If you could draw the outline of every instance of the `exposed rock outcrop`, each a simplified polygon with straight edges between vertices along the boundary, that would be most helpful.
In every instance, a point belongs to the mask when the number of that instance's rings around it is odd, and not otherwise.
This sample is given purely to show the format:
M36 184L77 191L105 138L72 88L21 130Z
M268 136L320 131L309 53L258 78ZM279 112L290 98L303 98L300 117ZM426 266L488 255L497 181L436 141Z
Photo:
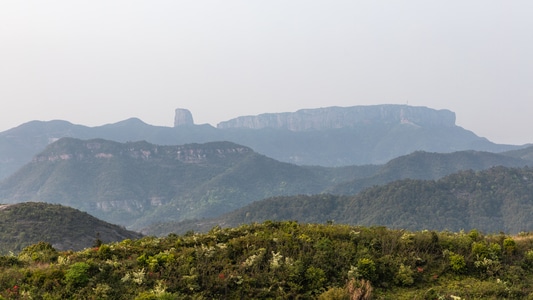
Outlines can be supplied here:
M178 160L185 163L206 163L214 159L225 159L231 156L239 157L238 156L254 153L251 148L228 142L213 142L201 144L171 145L156 145L148 143L144 141L136 142L120 143L101 139L83 140L72 138L63 138L50 145L44 151L34 157L32 163L65 161L69 160L84 161L93 159L104 159L123 158L147 161L152 160L160 161L161 160Z
M230 128L249 128L253 129L270 128L287 129L293 131L299 131L329 129L352 127L359 125L386 124L408 124L418 126L455 126L455 113L448 110L436 110L425 107L416 107L404 105L375 105L373 106L332 107L313 109L305 109L294 112L261 114L256 116L243 116L220 123L216 126L221 129Z
M175 111L174 126L175 127L186 125L194 125L193 117L190 111L186 109L181 108L177 108Z

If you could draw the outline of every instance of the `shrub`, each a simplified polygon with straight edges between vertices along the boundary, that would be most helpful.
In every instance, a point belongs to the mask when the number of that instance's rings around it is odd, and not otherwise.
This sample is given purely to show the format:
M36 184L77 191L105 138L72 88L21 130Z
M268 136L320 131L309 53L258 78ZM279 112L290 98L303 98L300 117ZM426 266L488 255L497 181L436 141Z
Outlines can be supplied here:
M357 279L364 279L372 281L376 280L377 275L376 270L376 266L373 260L368 258L361 258L363 259L359 259L357 265L356 269L354 273L354 277Z
M305 277L308 283L309 290L314 291L319 291L327 280L325 276L325 272L321 269L312 266L307 269L305 273Z
M463 256L459 254L451 253L449 256L450 266L452 270L456 273L463 273L466 269L466 264L464 256Z
M58 254L57 250L53 248L51 244L44 242L40 242L38 243L24 248L18 256L19 259L25 261L30 261L42 263L47 263L54 262L58 259Z
M330 288L325 292L319 295L318 299L321 300L350 300L349 296L347 292L344 288L337 287L333 287L331 288Z
M509 255L513 255L516 251L516 242L511 238L506 238L503 242L503 248L506 254Z
M17 257L13 256L0 256L0 267L8 267L19 266L23 264Z
M89 276L88 272L90 268L90 265L84 262L77 262L70 266L70 267L65 274L65 282L69 285L75 287L82 287L86 285L89 280Z
M413 276L414 272L410 267L406 266L403 264L401 264L397 273L394 278L394 280L395 284L405 286L409 286L413 284L414 282Z

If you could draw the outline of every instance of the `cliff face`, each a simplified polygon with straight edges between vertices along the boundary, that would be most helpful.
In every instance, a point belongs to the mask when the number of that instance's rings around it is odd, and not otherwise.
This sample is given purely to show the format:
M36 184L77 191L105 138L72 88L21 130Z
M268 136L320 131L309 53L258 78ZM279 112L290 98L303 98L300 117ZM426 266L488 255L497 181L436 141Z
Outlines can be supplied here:
M448 110L436 110L425 107L416 107L404 105L376 105L373 106L333 107L313 109L305 109L294 112L284 113L270 113L253 116L243 116L220 123L216 126L221 129L232 128L248 128L253 129L270 128L287 129L293 131L299 131L329 129L346 128L354 127L360 125L386 124L390 125L397 124L408 124L425 127L438 126L450 127L455 126L455 113Z
M229 157L251 154L253 150L247 147L228 142L214 142L202 144L192 144L172 146L161 146L152 144L145 142L131 142L123 144L117 142L100 139L86 140L81 140L73 138L62 138L50 146L44 151L33 158L32 163L45 162L51 162L71 160L81 161L95 159L106 160L119 157L137 160L147 161L176 160L185 163L206 163L213 160L226 159Z
M178 108L175 111L174 127L176 127L184 125L194 125L193 117L190 111L186 109Z

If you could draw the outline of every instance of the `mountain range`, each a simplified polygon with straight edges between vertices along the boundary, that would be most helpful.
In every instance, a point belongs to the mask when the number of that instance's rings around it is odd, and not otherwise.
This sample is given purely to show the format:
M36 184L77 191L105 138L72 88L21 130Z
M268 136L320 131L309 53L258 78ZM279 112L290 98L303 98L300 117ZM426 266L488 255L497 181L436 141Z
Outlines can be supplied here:
M63 121L33 121L0 134L0 172L4 179L0 181L0 203L45 202L79 209L103 220L149 234L164 234L189 230L205 230L207 226L235 224L273 219L296 219L307 222L331 221L367 225L384 225L397 228L420 229L424 227L453 230L477 227L483 230L529 230L527 189L519 185L512 185L516 190L502 190L497 180L511 176L505 173L528 172L527 166L533 165L533 147L495 144L455 125L455 114L450 111L400 105L381 105L368 107L306 109L295 112L241 117L221 123L215 128L209 125L195 125L191 113L184 109L176 109L174 127L150 126L135 118L116 123L92 128ZM477 186L479 171L502 165L498 177L484 181L499 191L497 199L483 186ZM479 207L487 206L492 209L473 210L471 200ZM521 204L515 205L510 196L514 193ZM422 212L427 219L415 217L412 212ZM456 175L469 183L454 181ZM461 184L465 184L469 189L459 192ZM514 175L529 178L530 174ZM486 199L485 204L475 199ZM511 216L521 216L518 221Z
M498 152L523 148L523 146L503 145L493 143L455 124L455 114L448 110L436 110L429 108L404 105L375 105L373 106L331 107L312 109L305 109L288 113L270 113L253 116L244 116L222 122L215 127L206 124L200 125L194 124L192 115L187 109L176 109L173 127L154 126L147 124L136 118L132 118L112 124L94 127L83 126L60 120L50 121L32 121L0 133L0 180L9 176L31 160L33 156L44 150L47 145L63 137L86 139L100 138L119 142L144 141L160 145L176 145L222 141L227 141L246 146L261 154L280 161L303 165L340 166L374 164L382 164L396 157L419 151L446 153L467 150Z
M229 142L216 142L175 146L156 145L145 142L132 142L122 143L100 139L83 140L71 138L63 138L51 144L17 172L0 183L0 203L35 201L61 204L85 211L103 220L137 230L144 228L155 222L170 222L215 217L262 199L279 196L308 195L328 193L342 195L352 195L366 188L408 178L436 179L461 170L481 170L496 166L523 167L533 163L519 156L529 157L525 151L498 154L486 152L466 151L445 154L418 152L392 160L384 165L336 167L303 166L277 161L255 152L250 148Z

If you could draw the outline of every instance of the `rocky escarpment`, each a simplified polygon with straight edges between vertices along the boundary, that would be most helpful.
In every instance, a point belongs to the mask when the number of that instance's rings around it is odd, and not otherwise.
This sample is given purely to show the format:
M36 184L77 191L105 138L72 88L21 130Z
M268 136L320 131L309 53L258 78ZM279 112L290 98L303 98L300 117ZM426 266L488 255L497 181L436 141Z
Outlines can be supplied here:
M193 117L190 111L186 109L178 108L175 110L174 127L177 127L185 125L194 125Z
M346 128L354 127L360 125L395 124L407 124L426 127L437 126L444 126L448 127L455 126L455 113L448 110L436 110L425 107L416 107L404 105L376 105L372 106L332 107L313 109L305 109L294 112L278 113L268 113L255 116L244 116L219 123L217 127L221 129L232 128L248 128L255 129L268 128L287 129L293 131L299 131L329 129Z
M62 138L50 146L44 151L33 158L32 162L52 162L64 160L85 160L94 158L97 159L110 159L116 157L125 157L140 160L176 160L186 163L205 163L213 159L223 159L232 156L251 153L254 151L247 147L228 142L214 142L203 144L191 144L172 146L166 146L156 145L145 142L138 142L120 143L101 139L83 140L72 138Z

